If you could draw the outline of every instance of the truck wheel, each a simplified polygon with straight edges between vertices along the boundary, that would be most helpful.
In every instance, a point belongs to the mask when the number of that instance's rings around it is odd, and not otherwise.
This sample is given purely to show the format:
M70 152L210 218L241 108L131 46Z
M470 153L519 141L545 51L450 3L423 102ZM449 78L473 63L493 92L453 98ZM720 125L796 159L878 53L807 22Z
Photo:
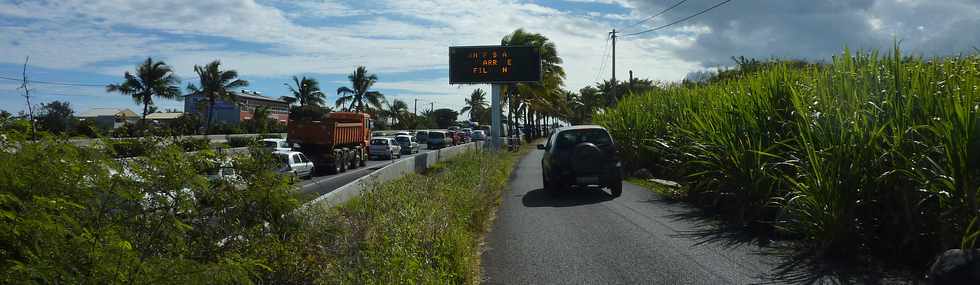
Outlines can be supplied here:
M357 168L359 163L358 162L360 159L358 153L352 150L353 151L350 151L348 156L349 158L349 169L355 169Z
M335 163L339 165L339 169L338 172L346 172L347 168L347 162L348 158L345 152L339 158L339 159L340 160Z

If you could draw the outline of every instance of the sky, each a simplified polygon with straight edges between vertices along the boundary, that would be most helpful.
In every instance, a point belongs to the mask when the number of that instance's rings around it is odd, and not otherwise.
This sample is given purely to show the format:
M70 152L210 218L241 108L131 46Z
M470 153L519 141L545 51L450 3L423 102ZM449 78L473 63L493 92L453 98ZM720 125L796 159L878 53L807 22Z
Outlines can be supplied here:
M166 0L0 0L0 109L16 112L26 109L19 81L4 78L21 79L25 57L30 57L28 72L34 105L57 100L70 102L78 114L90 108L107 107L141 110L128 96L105 92L103 85L122 82L122 76L148 57L168 63L182 80L181 87L196 81L192 68L217 59L251 83L248 89L273 97L289 95L285 85L294 76L316 77L331 103L336 100L336 88L350 85L345 77L360 65L380 77L374 87L390 100L399 99L420 110L430 107L460 109L466 96L475 88L489 89L488 85L448 85L448 46L500 44L501 38L519 28L544 35L556 43L566 74L565 89L576 90L611 77L609 32L614 29L621 33L616 46L616 78L625 79L631 69L635 77L677 82L693 71L729 66L733 56L826 60L844 50L889 50L897 41L905 53L930 57L969 53L980 47L980 0L733 0L703 14L661 30L631 35L689 17L721 2L717 0L688 0L656 17L648 18L681 1L675 0L431 0ZM182 109L182 102L156 98L158 109Z

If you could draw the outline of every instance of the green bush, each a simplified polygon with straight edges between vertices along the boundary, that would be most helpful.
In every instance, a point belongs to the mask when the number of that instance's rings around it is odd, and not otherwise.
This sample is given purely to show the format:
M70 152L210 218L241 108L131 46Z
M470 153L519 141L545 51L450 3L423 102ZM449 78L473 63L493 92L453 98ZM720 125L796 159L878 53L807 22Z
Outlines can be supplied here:
M179 146L185 151L191 152L192 151L198 151L208 149L210 146L210 139L205 137L197 138L192 137L188 137L179 140L175 143Z
M226 140L228 145L233 148L242 147L246 147L258 144L259 139L258 137L250 136L251 137L235 136L226 136Z
M14 152L5 147L0 151L0 207L0 282L5 284L50 283L85 284L250 284L278 269L269 266L269 258L254 253L281 247L285 237L295 234L299 224L289 214L300 205L286 179L268 169L273 157L259 153L234 160L240 179L210 181L200 174L215 163L213 157L186 154L175 146L150 149L145 157L122 164L96 148L78 148L60 141L44 139L37 143L16 142L20 147ZM290 260L305 260L288 252Z
M967 230L978 213L978 187L980 178L980 119L977 107L980 103L980 55L926 59L901 56L897 48L890 57L871 53L842 53L825 66L784 63L759 66L758 70L706 84L676 86L624 99L618 106L596 116L596 121L610 129L630 167L649 167L685 182L686 196L695 203L718 211L726 218L742 224L759 223L773 225L778 232L804 239L822 256L850 257L872 255L891 262L920 267L941 251L969 243Z
M124 158L125 157L135 157L142 156L154 149L158 148L159 142L158 140L150 138L135 138L131 139L108 139L104 140L104 144L107 145L112 154L116 157Z
M258 136L260 137L258 138L262 139L271 138L279 139L283 138L283 136L278 134L262 134Z

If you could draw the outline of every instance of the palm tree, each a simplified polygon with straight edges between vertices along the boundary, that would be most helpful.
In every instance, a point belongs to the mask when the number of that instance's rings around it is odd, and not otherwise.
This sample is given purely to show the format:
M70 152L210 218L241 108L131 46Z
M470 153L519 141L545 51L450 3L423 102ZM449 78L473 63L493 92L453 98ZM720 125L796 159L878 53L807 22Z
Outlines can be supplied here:
M387 104L387 108L382 113L388 118L392 119L392 125L401 122L401 121L409 111L407 103L401 100L396 99Z
M137 105L143 105L143 110L141 124L145 126L144 122L147 115L151 113L151 108L153 104L153 97L159 97L167 99L175 99L180 97L179 80L174 74L172 68L162 61L154 62L152 58L148 58L143 63L137 66L136 74L131 74L128 70L124 74L124 81L119 84L110 84L106 86L106 92L118 92L131 97Z
M297 98L296 97L284 96L280 96L279 99L283 101L289 105L291 105L297 102Z
M481 89L475 89L471 94L469 99L465 99L465 106L460 110L460 114L469 112L470 116L470 121L477 121L481 118L483 113L487 108L488 104L486 101L486 93Z
M324 103L325 95L320 90L318 82L313 78L302 77L302 79L293 76L292 78L296 87L285 84L301 106L311 105L320 106Z
M517 29L511 34L504 37L501 42L502 45L532 46L537 49L542 61L542 80L537 83L520 83L509 86L504 91L509 97L510 113L515 113L522 103L527 103L529 116L525 116L526 122L537 122L538 115L555 114L567 104L566 99L562 94L561 89L565 76L565 72L561 66L562 60L558 55L556 45L546 37L537 33L529 33L521 29Z
M194 70L198 74L200 87L190 84L188 85L187 90L193 94L204 96L206 100L207 114L207 118L205 130L208 131L212 120L213 109L216 102L220 100L235 102L236 98L232 93L234 89L245 87L249 84L247 80L238 79L237 71L233 70L220 71L220 61L216 60L203 66L194 65Z
M345 87L341 87L336 90L339 97L336 102L337 107L343 107L349 105L346 110L355 110L359 113L366 111L363 104L366 100L370 108L382 109L382 104L385 100L384 95L376 91L368 91L371 87L378 79L376 75L372 74L368 74L365 67L359 66L348 78L351 82L353 88Z

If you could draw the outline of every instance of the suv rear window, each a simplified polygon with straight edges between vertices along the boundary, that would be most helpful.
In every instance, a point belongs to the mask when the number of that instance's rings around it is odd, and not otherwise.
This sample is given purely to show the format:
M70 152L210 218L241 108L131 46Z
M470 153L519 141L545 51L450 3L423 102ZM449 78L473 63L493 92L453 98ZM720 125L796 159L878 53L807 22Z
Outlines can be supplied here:
M373 139L371 142L372 145L388 145L388 140L386 139Z
M411 141L410 137L404 136L399 136L401 137L396 137L396 141L401 142L409 142Z
M556 139L556 144L557 148L562 149L570 148L582 142L589 142L601 147L604 146L611 145L612 141L608 133L602 129L580 129L576 130L567 130L560 133Z

